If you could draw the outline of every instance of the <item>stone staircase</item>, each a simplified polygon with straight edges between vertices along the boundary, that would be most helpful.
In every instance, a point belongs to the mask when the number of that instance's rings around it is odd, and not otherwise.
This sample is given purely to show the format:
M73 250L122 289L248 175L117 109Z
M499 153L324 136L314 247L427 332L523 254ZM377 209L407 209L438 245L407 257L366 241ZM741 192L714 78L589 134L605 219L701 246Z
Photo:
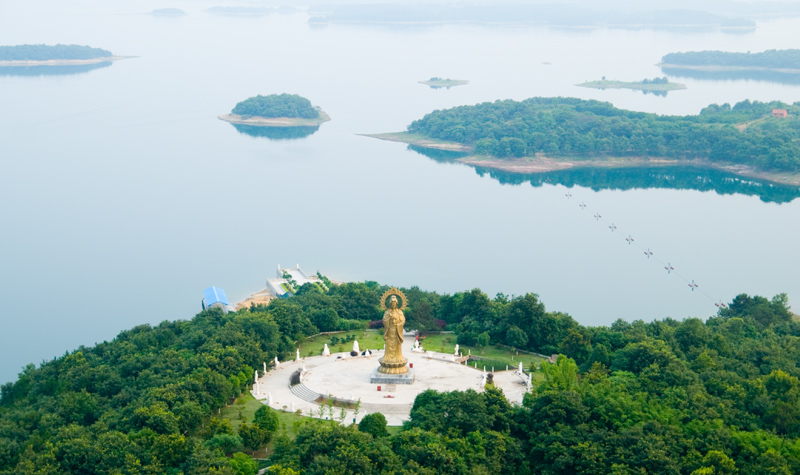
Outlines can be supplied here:
M303 400L308 402L315 403L319 397L323 396L318 393L313 391L301 383L290 387L292 393L296 396Z

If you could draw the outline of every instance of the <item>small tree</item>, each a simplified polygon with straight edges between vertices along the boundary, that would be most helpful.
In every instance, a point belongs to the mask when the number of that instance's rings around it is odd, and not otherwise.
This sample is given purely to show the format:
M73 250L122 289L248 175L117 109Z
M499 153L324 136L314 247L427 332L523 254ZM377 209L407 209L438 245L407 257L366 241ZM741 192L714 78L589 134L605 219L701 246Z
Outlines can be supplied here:
M278 428L278 417L274 410L267 406L261 406L255 413L253 423L268 434L266 440L269 440Z
M389 435L388 434L386 417L380 413L372 413L364 416L358 427L359 431L371 434L374 437L381 437Z
M477 336L476 343L477 347L483 347L488 345L489 343L490 338L488 332L483 332Z
M233 472L237 475L256 475L258 470L258 463L251 457L241 452L237 452L232 457L229 462Z
M257 425L250 425L243 423L238 430L239 437L242 439L242 442L245 447L250 449L254 452L271 438L268 433Z

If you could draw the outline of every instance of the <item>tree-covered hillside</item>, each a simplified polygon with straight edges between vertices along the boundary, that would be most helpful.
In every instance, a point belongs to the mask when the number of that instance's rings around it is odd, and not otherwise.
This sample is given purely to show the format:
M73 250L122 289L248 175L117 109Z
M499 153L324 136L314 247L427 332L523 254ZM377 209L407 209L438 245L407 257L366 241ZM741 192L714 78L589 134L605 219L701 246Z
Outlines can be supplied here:
M800 472L800 324L792 318L785 295L769 299L741 295L707 322L698 319L616 322L610 327L583 327L566 314L547 311L536 295L489 297L478 289L447 296L408 288L407 328L455 330L462 345L500 343L545 353L561 352L557 364L542 367L544 382L525 398L524 406L510 405L501 392L490 387L484 392L423 393L416 399L409 423L392 436L384 430L385 420L374 415L358 428L300 422L291 438L277 425L274 412L263 409L235 432L228 420L215 418L218 410L252 383L253 369L274 358L293 354L296 340L321 331L363 328L382 317L376 304L387 287L372 283L333 284L328 292L307 284L294 297L224 315L217 310L202 312L191 320L141 326L121 333L115 340L73 352L38 367L28 366L16 382L3 385L0 403L0 474L120 474L253 475L254 469L244 452L274 439L273 473L336 474L418 473L623 474L788 474Z
M766 170L800 170L800 103L789 105L776 101L767 103L745 101L735 104L711 105L695 116L665 116L619 109L606 102L568 98L532 98L522 101L506 100L434 111L407 127L410 133L474 146L474 153L507 158L520 158L540 154L555 158L652 157L679 159L703 159L749 165ZM776 108L789 109L789 118L773 118L770 113Z
M111 52L107 50L87 46L75 45L66 45L62 44L52 45L37 44L34 45L0 46L0 60L18 61L23 60L34 60L38 61L47 60L85 60L112 56Z
M304 118L311 119L319 117L319 111L311 103L308 99L295 94L284 94L263 96L259 95L247 99L239 103L233 108L232 113L245 117L258 116L258 117L275 118L281 117L294 118Z
M780 69L800 69L800 49L777 50L773 49L757 53L748 53L713 51L678 52L664 55L660 61L664 64L686 66L700 66L749 67Z

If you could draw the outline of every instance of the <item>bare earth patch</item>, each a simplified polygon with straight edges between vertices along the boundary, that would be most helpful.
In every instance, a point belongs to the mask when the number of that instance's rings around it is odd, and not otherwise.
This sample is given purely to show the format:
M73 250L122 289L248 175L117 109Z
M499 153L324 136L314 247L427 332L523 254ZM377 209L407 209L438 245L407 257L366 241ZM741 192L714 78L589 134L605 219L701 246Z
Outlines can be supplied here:
M67 59L37 61L33 60L29 60L7 61L9 60L0 61L0 67L11 67L48 66L62 66L87 65L133 58L137 56L110 56L108 57L104 57L80 60L78 59L67 60Z
M679 160L663 158L639 157L605 157L601 160L583 159L555 159L544 156L528 157L520 159L504 159L488 156L472 155L455 160L465 164L524 174L548 172L580 167L587 168L624 168L670 166L691 166L716 169L749 178L754 178L786 185L800 186L800 172L761 171L749 166L722 162L713 162L706 160ZM399 132L398 133L364 134L359 135L390 141L394 141L434 149L471 153L473 149L467 145L429 138L421 135ZM741 131L749 124L743 124Z
M428 138L421 135L399 132L397 133L363 134L356 134L359 135L389 141L399 142L422 147L440 150L462 152L471 152L472 148L466 145L442 140Z
M332 119L323 111L320 111L319 117L314 119L296 118L285 117L271 118L256 116L246 118L242 116L234 114L227 114L217 117L221 120L236 124L256 126L267 127L289 127L312 126L319 125Z

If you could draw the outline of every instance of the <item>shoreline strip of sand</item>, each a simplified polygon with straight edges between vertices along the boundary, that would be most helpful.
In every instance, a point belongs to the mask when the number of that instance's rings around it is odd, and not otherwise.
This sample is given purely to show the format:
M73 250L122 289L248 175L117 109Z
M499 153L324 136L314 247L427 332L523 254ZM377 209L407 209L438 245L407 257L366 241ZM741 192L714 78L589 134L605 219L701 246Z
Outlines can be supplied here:
M327 113L320 109L318 118L313 119L281 117L275 118L270 118L255 116L247 118L234 114L227 114L218 116L218 119L234 124L255 126L262 127L293 127L316 126L331 120Z
M709 168L728 172L742 177L759 179L783 185L800 186L800 172L772 172L757 170L750 166L723 162L712 162L708 160L680 160L665 158L623 157L609 157L602 160L580 159L555 159L541 156L510 160L487 156L471 155L453 160L468 165L490 168L513 173L525 174L542 173L573 168L627 168L677 166L692 166L700 168ZM400 132L398 133L370 134L357 134L363 136L404 143L427 148L471 153L473 149L466 145L427 138L419 135Z
M43 60L0 60L0 67L20 67L43 66L71 66L97 64L98 63L116 61L126 59L135 58L138 56L111 56L88 59L65 59Z

